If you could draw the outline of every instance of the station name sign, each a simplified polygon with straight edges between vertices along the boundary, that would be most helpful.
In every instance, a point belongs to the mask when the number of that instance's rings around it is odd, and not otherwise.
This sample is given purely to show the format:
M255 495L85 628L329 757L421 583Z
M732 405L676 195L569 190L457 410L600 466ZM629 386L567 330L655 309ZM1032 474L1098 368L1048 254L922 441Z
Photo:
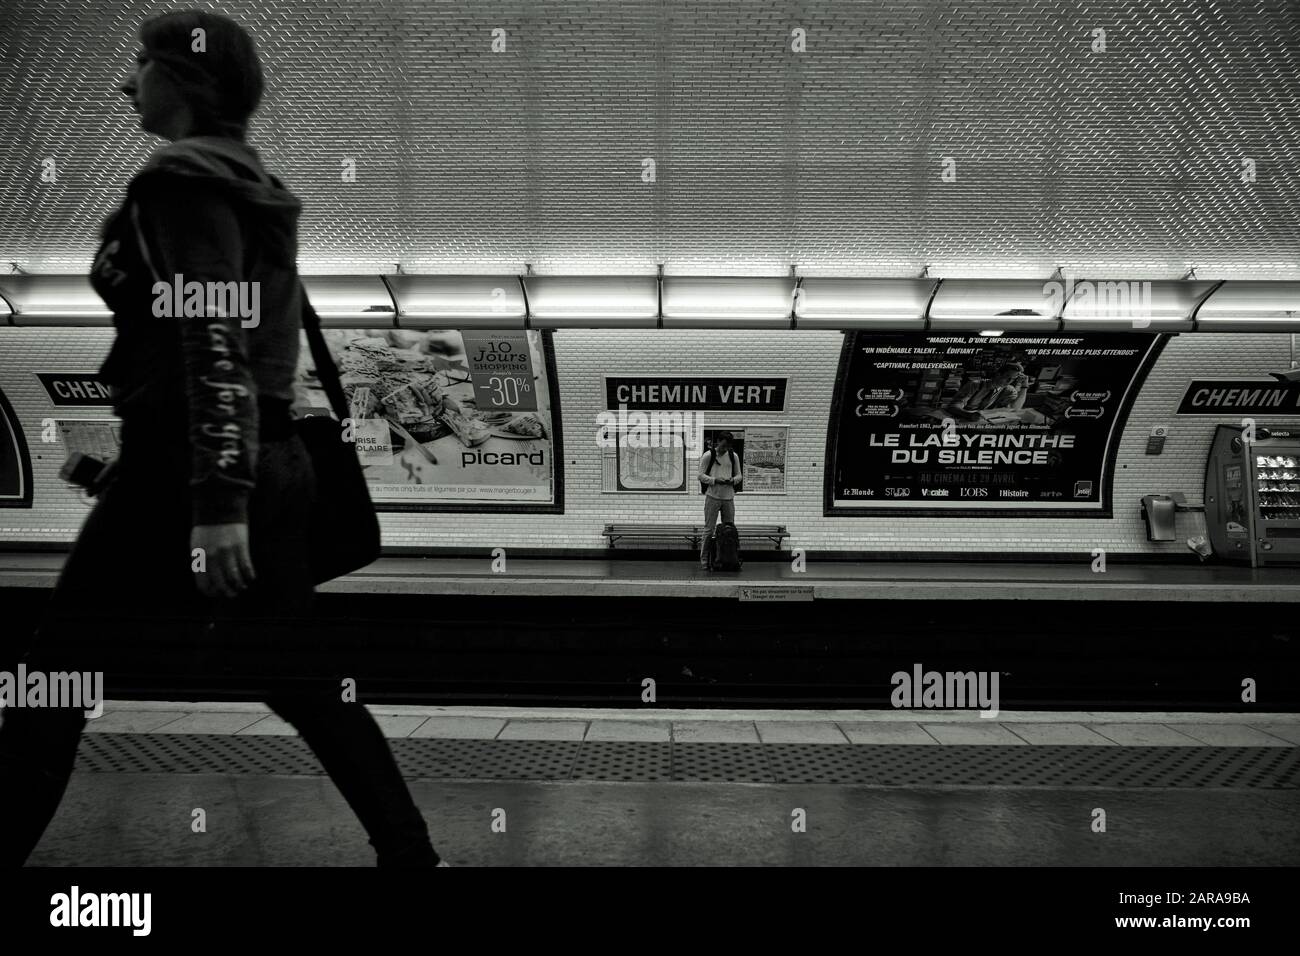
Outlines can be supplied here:
M35 373L55 406L112 406L113 402L111 398L109 388L96 373Z
M659 376L607 376L605 380L607 408L613 409L621 407L642 410L667 410L671 409L779 412L784 412L788 379L783 377L721 376L665 377Z
M1300 383L1262 380L1194 380L1188 386L1176 413L1184 415L1207 415L1218 416L1244 414L1300 414Z

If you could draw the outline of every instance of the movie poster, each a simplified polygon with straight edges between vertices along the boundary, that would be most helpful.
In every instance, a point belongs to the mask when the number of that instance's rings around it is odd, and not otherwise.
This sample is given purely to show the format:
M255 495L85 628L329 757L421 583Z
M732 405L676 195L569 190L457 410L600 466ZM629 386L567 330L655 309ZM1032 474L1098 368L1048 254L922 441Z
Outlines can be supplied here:
M1053 511L1065 516L1109 517L1111 465L1128 409L1162 341L1159 335L1140 333L1008 333L998 338L969 333L847 333L828 464L827 513L888 514L925 511L984 515L1022 511Z
M542 332L532 331L325 330L323 336L338 366L355 425L354 437L373 501L382 508L491 506L505 506L503 510L555 510L559 503L553 389ZM297 411L327 411L328 401L315 374L314 363L304 338L300 355Z

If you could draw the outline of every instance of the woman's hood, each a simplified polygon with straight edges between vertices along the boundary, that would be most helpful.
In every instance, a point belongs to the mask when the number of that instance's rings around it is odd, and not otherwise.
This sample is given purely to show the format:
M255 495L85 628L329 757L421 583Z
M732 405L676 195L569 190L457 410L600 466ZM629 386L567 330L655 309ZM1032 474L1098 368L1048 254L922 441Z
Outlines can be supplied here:
M302 204L277 178L266 171L256 151L241 140L214 136L187 137L165 145L153 153L133 182L133 187L144 187L156 176L195 177L196 184L215 185L256 209L259 217L293 230Z

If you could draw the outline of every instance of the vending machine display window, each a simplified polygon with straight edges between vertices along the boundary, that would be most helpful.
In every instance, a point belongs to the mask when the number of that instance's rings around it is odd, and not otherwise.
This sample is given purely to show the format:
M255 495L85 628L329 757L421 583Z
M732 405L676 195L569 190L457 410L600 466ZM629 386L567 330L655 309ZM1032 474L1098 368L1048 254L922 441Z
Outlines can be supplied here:
M1300 438L1279 430L1264 431L1254 442L1247 442L1241 428L1221 424L1217 429L1207 464L1205 496L1207 528L1216 556L1254 566L1300 563Z
M1300 440L1275 435L1250 446L1249 454L1253 460L1254 496L1258 520L1256 532L1257 560L1258 565L1300 563Z

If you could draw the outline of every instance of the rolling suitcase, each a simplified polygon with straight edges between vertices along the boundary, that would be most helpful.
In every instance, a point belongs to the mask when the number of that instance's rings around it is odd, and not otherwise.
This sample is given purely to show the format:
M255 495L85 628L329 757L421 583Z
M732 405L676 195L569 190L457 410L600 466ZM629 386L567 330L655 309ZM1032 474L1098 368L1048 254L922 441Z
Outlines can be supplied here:
M740 571L743 562L740 555L739 538L737 528L733 523L723 522L717 528L711 538L710 569L718 571Z

